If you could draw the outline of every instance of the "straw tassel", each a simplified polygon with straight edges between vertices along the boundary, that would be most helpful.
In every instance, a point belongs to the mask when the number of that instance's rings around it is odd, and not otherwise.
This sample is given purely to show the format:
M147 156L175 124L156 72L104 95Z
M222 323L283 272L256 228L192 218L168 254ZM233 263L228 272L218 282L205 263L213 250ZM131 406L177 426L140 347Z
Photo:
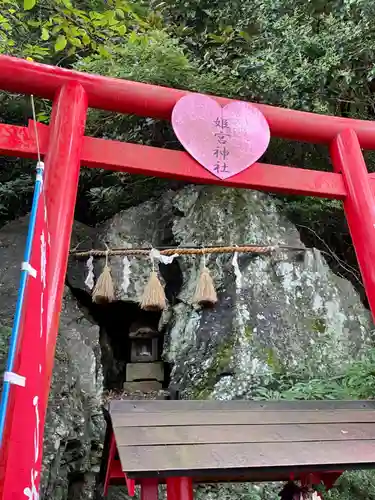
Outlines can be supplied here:
M149 311L161 311L165 309L167 305L164 289L158 277L154 264L154 260L152 257L152 271L148 282L145 287L142 297L140 301L140 306L142 310Z
M108 251L106 254L106 260L104 268L96 283L95 287L92 294L92 299L94 303L107 303L111 302L115 300L114 286L109 265L108 258Z
M193 304L198 305L202 307L213 307L217 302L217 295L214 284L213 280L207 267L206 266L205 256L203 253L203 264L197 284L195 292L193 299Z

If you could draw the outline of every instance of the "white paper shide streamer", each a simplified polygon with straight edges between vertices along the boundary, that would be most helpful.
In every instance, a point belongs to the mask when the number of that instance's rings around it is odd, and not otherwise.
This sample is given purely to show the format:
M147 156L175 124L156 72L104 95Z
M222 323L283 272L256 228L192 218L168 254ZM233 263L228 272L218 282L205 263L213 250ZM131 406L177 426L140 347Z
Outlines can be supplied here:
M153 262L153 260L157 260L163 264L167 265L172 263L175 258L179 256L178 252L170 256L164 255L160 253L157 249L152 249L150 252L150 258Z
M243 278L241 271L239 267L238 260L238 253L236 252L233 257L232 262L232 264L234 271L236 283L236 289L237 291L241 290L242 286L242 282Z
M95 279L94 273L93 256L90 256L86 263L86 266L88 270L88 273L85 281L85 285L87 286L89 290L93 290L94 286L94 277Z
M130 285L131 267L131 263L127 256L126 255L123 259L123 270L121 287L122 291L126 294Z

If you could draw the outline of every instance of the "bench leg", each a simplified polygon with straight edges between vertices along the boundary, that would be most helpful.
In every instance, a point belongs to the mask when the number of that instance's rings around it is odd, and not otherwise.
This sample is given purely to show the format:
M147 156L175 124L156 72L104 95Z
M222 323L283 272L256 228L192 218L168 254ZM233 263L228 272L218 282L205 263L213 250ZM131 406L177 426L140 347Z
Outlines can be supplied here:
M141 500L158 500L158 481L155 479L142 479L140 482L141 496Z
M193 500L193 490L192 479L187 477L170 477L172 478L167 478L166 482L167 486L167 500Z

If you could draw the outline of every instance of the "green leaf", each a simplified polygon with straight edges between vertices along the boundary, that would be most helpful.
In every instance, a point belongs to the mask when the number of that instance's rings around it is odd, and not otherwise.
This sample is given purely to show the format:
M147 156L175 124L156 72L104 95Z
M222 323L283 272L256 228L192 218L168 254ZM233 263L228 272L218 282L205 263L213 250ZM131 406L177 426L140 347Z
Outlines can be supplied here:
M67 40L65 36L63 35L59 35L55 43L55 51L57 52L61 51L65 48L67 44Z
M209 32L208 37L216 43L224 43L225 41L225 37L213 34L214 33L210 33Z
M251 41L251 36L245 31L240 31L239 33L239 37L240 36L247 41Z
M81 36L80 35L81 33L80 32L75 26L72 26L70 30L70 34L75 37Z
M125 35L126 31L126 26L124 25L122 25L117 28L117 32L121 35Z
M110 57L110 54L108 50L102 45L101 44L98 48L99 53L102 57L106 58Z
M82 39L82 43L85 45L89 45L91 41L90 37L85 33L84 35L83 33Z
M123 10L121 9L116 9L116 11L115 11L118 18L120 19L124 19L125 16Z
M134 31L133 30L129 37L128 41L132 44L137 42L138 40L138 36L136 32Z
M82 47L82 43L80 39L75 37L71 37L73 38L69 38L69 40L70 44L74 46L74 47L78 47L78 48Z
M49 31L44 27L42 27L41 39L44 41L48 40L50 36L49 33Z
M29 10L33 9L33 8L36 4L36 0L24 0L24 10Z
M56 34L61 31L62 27L61 25L57 25L59 26L55 26L52 30L52 34Z
M37 120L41 122L48 122L49 118L50 117L42 112L37 114Z

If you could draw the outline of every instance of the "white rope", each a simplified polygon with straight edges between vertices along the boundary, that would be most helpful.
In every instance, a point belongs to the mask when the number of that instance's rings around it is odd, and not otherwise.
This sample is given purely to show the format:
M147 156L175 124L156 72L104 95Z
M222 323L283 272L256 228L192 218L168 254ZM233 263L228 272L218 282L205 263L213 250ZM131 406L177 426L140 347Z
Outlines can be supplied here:
M40 148L38 131L37 126L36 115L35 108L34 97L35 96L31 95L31 104L32 108L33 120L35 135L37 149L38 161L38 166L42 163L41 160ZM44 163L43 166L44 168Z

